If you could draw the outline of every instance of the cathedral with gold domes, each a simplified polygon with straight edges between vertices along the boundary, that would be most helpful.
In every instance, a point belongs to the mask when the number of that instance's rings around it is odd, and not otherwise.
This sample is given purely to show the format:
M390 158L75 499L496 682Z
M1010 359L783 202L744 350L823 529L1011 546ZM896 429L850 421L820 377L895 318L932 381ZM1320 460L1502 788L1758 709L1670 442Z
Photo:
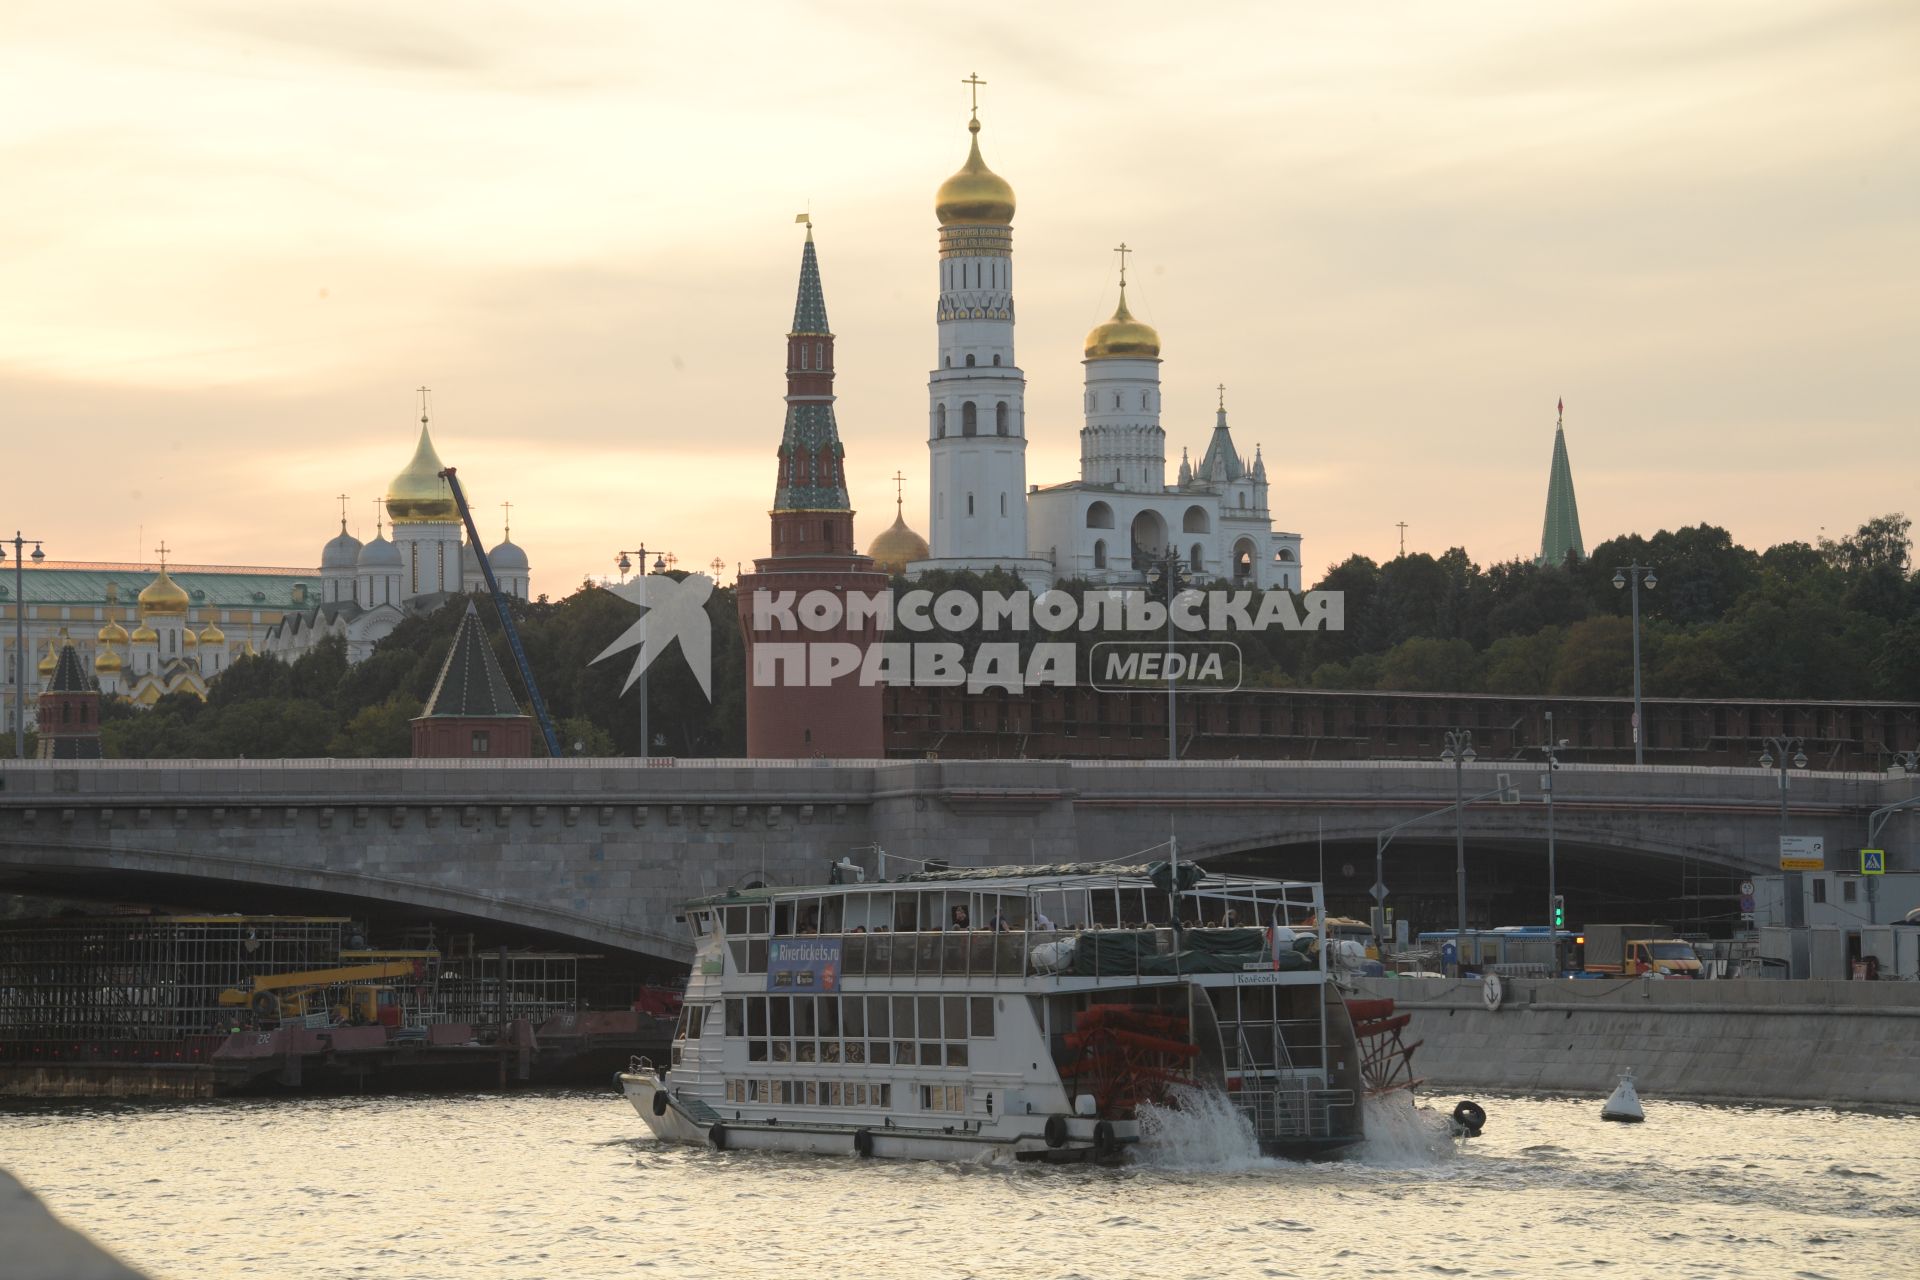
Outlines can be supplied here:
M1126 246L1121 246L1117 305L1112 317L1094 326L1085 339L1080 476L1061 483L1028 486L1024 464L1029 433L1024 407L1025 375L1015 361L1012 225L1017 202L1011 184L991 170L983 159L976 97L966 162L936 193L939 246L936 367L929 376L930 533L926 551L904 563L909 577L937 570L1010 570L1036 590L1070 579L1119 586L1142 584L1150 566L1175 555L1190 581L1262 588L1300 589L1300 535L1274 530L1266 461L1258 445L1249 458L1233 442L1222 387L1214 425L1197 466L1184 449L1175 481L1167 482L1166 433L1161 424L1161 335L1130 312L1126 289ZM897 558L915 536L899 517L869 551L876 561L898 572Z
M161 543L158 564L27 559L16 599L13 564L0 565L0 729L11 733L24 709L26 726L34 726L38 696L51 687L68 646L104 695L148 707L164 695L182 693L205 699L210 682L241 656L265 653L291 661L330 635L343 638L350 662L359 662L408 614L431 612L456 593L485 590L478 557L462 535L463 526L423 413L415 455L386 488L374 539L364 543L349 533L343 513L339 533L322 547L319 569L186 564L170 561L168 547ZM511 540L511 530L487 555L502 590L529 599L531 570L527 553ZM15 615L21 615L27 655L25 689L15 675Z

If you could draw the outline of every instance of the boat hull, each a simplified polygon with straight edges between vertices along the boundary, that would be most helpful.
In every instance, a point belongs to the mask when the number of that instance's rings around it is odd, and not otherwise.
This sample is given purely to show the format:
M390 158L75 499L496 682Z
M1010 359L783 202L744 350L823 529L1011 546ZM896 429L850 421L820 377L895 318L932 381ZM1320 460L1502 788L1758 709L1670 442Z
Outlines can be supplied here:
M1078 1117L1067 1118L1065 1139L1057 1146L1048 1144L1044 1116L1019 1117L1032 1122L1030 1133L1014 1128L1017 1121L1005 1121L1000 1132L913 1128L887 1124L867 1125L794 1122L768 1118L724 1117L677 1097L665 1082L649 1071L621 1073L617 1078L623 1093L657 1140L729 1151L754 1151L972 1163L1010 1160L1050 1163L1114 1163L1125 1159L1127 1151L1139 1141L1138 1126L1130 1123L1107 1126L1112 1136L1103 1142L1098 1120Z

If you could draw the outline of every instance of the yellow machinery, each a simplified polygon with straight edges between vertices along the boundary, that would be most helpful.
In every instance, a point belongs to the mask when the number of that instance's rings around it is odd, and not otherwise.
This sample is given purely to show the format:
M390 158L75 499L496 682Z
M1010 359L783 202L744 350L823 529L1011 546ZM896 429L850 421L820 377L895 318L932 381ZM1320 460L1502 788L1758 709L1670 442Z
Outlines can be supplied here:
M248 1006L256 1017L263 1020L303 1016L317 997L323 1005L330 988L345 987L345 1001L330 1008L339 1020L371 1024L389 1021L381 1016L382 1008L397 1007L396 994L386 980L415 976L422 968L416 959L399 959L319 970L254 976L243 987L222 990L218 1002L224 1006Z

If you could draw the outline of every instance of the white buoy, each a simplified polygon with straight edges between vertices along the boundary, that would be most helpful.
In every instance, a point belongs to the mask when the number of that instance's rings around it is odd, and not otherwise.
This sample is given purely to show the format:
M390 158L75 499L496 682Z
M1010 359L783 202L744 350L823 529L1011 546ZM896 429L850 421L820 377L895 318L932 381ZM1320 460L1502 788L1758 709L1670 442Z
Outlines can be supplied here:
M1644 1112L1635 1087L1632 1069L1628 1069L1620 1077L1616 1089L1603 1105L1601 1115L1603 1120L1630 1123L1644 1122Z

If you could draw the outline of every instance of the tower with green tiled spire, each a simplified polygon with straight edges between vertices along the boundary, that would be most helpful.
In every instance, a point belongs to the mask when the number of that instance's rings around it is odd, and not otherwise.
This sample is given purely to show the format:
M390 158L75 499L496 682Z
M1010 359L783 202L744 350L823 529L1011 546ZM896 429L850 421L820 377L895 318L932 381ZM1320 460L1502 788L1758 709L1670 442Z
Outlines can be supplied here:
M1562 566L1570 555L1577 560L1584 560L1586 556L1581 532L1569 458L1564 436L1564 399L1558 403L1555 439L1540 554L1536 564Z
M834 414L834 335L830 332L811 224L808 220L793 321L787 340L787 382L786 409L773 510L773 555L854 554L852 535L853 514L843 472L844 455Z

